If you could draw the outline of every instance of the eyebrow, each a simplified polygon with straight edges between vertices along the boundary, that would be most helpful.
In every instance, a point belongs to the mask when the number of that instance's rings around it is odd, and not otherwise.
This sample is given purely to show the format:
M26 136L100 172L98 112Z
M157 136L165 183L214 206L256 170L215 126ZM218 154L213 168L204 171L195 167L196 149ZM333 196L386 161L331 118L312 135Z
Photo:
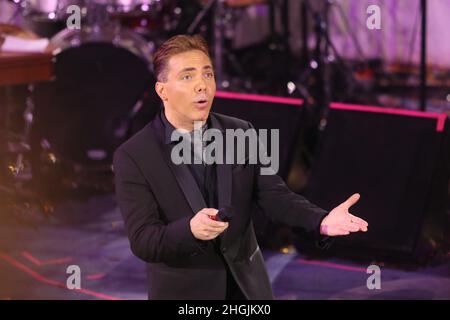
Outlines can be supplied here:
M177 74L180 74L186 72L194 71L197 69L193 67L188 67L183 69ZM212 66L208 65L207 65L202 68L204 70L212 70Z

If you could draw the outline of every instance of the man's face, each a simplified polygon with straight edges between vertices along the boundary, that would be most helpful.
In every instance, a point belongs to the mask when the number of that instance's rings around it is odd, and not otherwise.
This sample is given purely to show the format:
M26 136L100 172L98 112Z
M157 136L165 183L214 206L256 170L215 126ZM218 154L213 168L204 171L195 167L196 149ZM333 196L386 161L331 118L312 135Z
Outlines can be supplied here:
M194 121L206 121L208 117L212 104L216 89L216 85L211 61L204 53L198 50L191 50L171 57L168 62L167 82L157 82L156 86L156 90L158 94L163 101L165 108L165 113L169 121L177 128L192 130Z

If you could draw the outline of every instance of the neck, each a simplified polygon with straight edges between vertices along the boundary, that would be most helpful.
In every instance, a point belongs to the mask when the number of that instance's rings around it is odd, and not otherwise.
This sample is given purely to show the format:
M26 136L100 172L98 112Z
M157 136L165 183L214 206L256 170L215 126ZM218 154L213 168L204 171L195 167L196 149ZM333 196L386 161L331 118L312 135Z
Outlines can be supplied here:
M194 121L187 119L185 121L181 120L178 118L170 111L166 108L164 108L164 111L166 118L172 126L174 126L176 129L184 131L191 132L195 129L198 129L198 123L194 128ZM201 122L200 129L206 122L206 120L198 120L195 122Z

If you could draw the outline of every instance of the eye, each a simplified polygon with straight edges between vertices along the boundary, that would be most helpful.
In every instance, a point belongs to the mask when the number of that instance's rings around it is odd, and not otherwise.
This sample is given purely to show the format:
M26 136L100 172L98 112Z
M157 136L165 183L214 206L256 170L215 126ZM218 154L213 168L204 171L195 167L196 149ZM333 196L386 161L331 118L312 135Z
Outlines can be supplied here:
M206 74L205 72L205 77L208 78L214 78L214 73L212 72L207 72Z
M191 80L192 78L192 76L188 74L184 75L180 78L183 80Z

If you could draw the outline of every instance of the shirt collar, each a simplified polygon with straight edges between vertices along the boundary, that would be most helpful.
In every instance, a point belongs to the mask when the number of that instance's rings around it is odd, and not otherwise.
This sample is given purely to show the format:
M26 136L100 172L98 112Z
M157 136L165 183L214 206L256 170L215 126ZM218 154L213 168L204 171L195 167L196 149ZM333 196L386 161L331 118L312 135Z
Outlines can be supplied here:
M171 140L171 136L173 131L177 129L166 119L165 112L164 108L161 109L160 115L162 122L164 126L165 132L165 144L170 144L176 142ZM205 123L202 128L203 133L204 131L204 130L208 129L210 120L210 117L209 116L207 120Z

